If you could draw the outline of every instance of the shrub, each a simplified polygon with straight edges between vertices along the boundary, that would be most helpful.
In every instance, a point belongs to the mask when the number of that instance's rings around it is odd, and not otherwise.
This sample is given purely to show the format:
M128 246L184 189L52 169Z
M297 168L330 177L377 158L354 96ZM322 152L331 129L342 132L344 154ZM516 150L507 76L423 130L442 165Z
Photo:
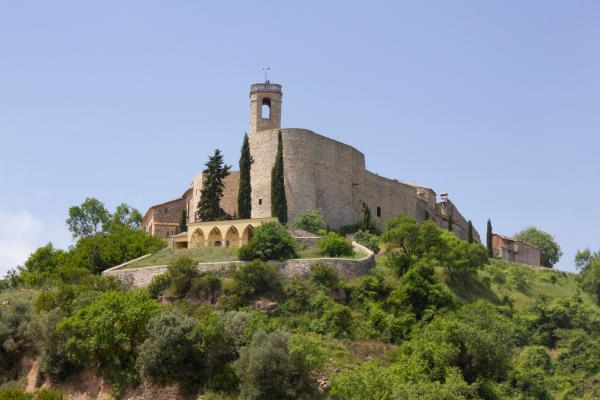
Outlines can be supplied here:
M313 391L310 384L309 374L311 365L314 359L308 360L304 358L307 354L305 345L293 346L295 352L290 352L288 345L288 336L284 332L276 331L268 334L263 331L258 331L254 335L250 344L241 349L239 358L234 364L234 368L240 381L241 398L250 400L267 399L292 399L303 398ZM312 350L307 352L312 355Z
M0 400L29 400L33 399L33 395L25 392L21 389L17 388L7 388L5 389L0 389Z
M362 245L368 248L375 253L378 253L380 249L379 244L379 236L376 235L364 230L360 230L355 233L355 240Z
M9 369L32 344L33 337L30 328L32 322L31 301L30 296L26 293L13 292L3 298L0 308L0 369Z
M329 289L335 289L339 287L340 281L337 271L334 267L324 264L318 264L311 267L311 273L310 278L312 282L318 285L325 287Z
M197 322L192 318L176 312L162 313L148 322L148 336L139 349L138 361L143 375L161 383L166 383L170 381L176 381L188 384L198 380L200 376L199 372L202 368L201 337L197 327Z
M411 259L406 253L398 251L391 251L386 254L383 258L384 265L390 269L395 273L397 277L401 277L407 272L411 265Z
M162 273L153 277L148 287L148 292L150 297L156 299L160 293L164 292L171 284L171 279L170 274L166 273Z
M314 209L297 215L290 224L290 227L304 230L310 232L314 233L318 233L321 229L325 229L327 226L326 221L320 209Z
M190 257L184 256L176 259L168 266L167 273L170 278L170 286L167 292L168 292L170 296L178 296L182 297L186 295L190 289L192 284L192 280L197 276L197 271L195 267L195 262Z
M351 310L347 307L336 303L328 297L327 300L323 302L322 309L322 313L320 318L312 323L312 328L315 332L332 336L338 338L353 338L353 326L354 322Z
M240 303L242 304L262 296L273 297L278 297L281 293L281 278L275 266L258 260L255 260L233 271L231 275L232 279L231 285L228 289L229 294L236 296Z
M214 304L216 301L222 286L221 280L216 273L212 272L206 272L197 277L193 279L190 291L192 296Z
M274 222L268 222L256 228L253 232L252 239L245 245L239 249L239 258L248 261L259 259L264 261L275 260L284 260L297 257L297 244L291 236L281 224Z
M331 232L322 239L317 242L318 247L321 255L325 255L330 257L334 257L353 256L353 249L351 244L344 238L335 232Z
M46 389L41 389L43 390L38 391L35 396L35 400L62 400L64 399L64 395L60 392Z

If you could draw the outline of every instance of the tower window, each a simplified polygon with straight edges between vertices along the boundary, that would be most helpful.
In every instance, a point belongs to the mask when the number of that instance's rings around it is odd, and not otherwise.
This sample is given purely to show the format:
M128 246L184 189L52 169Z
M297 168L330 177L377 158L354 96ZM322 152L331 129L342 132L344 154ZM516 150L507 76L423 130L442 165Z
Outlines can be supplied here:
M270 119L271 109L271 101L270 99L266 97L262 99L261 118L264 119Z
M377 217L381 217L381 208L379 205L376 210Z
M258 200L258 204L259 206L262 205L262 198L259 198Z

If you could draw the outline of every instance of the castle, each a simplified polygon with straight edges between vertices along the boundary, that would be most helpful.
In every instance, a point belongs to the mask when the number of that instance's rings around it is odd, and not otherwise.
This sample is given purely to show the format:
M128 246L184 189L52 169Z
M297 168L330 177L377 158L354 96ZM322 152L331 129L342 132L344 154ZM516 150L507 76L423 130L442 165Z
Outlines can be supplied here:
M251 167L252 220L247 221L246 227L254 220L263 221L271 218L271 173L277 152L278 132L282 134L285 188L288 206L288 215L290 220L300 213L314 209L321 209L330 228L336 229L344 226L357 224L362 220L364 204L371 210L372 223L380 229L384 229L386 221L401 213L405 213L421 222L427 219L434 221L440 228L448 228L448 218L452 218L454 234L463 239L467 238L468 222L444 192L439 200L433 189L382 177L365 169L365 155L353 147L305 129L281 128L282 98L282 85L267 82L250 85L250 122L249 137L250 151L254 161ZM180 247L185 247L192 243L191 237L177 231L183 210L187 211L188 227L199 223L196 211L203 183L203 173L198 173L182 197L150 207L143 218L142 224L149 234L167 237L179 237ZM224 180L225 186L221 207L231 215L236 215L239 172L234 171ZM218 233L210 243L229 244L228 233ZM236 228L231 235L232 242L240 243L247 234ZM474 240L480 241L478 232L473 228ZM213 233L203 232L204 237Z

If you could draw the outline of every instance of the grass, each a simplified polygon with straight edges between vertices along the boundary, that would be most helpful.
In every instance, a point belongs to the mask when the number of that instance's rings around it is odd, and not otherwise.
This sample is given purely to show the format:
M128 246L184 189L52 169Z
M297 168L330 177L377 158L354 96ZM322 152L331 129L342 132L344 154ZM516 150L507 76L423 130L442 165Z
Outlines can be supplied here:
M310 247L303 249L299 251L299 258L303 259L322 258L332 258L330 257L321 255L319 252L319 248L315 246L316 247ZM338 258L361 259L367 255L361 252L354 251L352 256L340 257Z
M234 261L238 259L235 249L222 247L197 247L199 248L183 249L163 249L150 256L126 266L126 268L139 268L151 266L166 265L170 264L175 258L183 256L189 257L196 262L221 262Z

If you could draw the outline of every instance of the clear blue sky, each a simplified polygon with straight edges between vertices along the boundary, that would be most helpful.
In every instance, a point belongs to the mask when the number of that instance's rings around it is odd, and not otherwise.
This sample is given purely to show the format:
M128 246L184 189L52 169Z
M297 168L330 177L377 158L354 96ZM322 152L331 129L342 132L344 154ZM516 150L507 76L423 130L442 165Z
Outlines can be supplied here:
M600 219L596 203L600 198L600 1L542 1L316 2L83 1L0 1L0 273L24 260L32 249L49 241L62 248L71 244L64 223L68 207L94 195L111 208L124 201L144 211L149 205L180 196L215 147L223 150L227 161L237 167L242 136L249 124L248 86L263 79L262 66L271 66L271 80L284 86L283 126L308 128L356 147L366 154L367 168L382 175L427 185L440 193L446 190L482 235L489 216L497 232L510 235L531 224L554 234L565 252L559 268L572 271L574 251L587 247L600 250Z

